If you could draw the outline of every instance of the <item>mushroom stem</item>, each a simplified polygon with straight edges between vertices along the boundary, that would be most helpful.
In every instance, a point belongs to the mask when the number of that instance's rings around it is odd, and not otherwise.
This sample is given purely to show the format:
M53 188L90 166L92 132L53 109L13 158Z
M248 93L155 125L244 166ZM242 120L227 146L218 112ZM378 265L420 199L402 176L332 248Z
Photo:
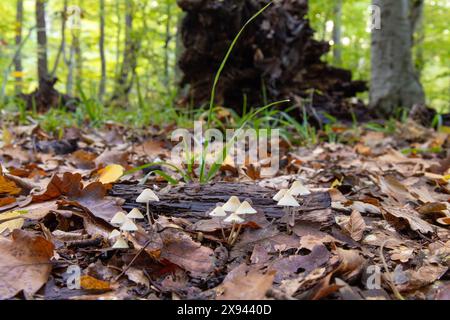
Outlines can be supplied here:
M227 241L229 245L230 243L231 245L231 241L235 230L236 224L237 223L233 222L232 228L229 236Z
M219 218L219 225L221 229L222 235L224 242L226 239L226 235L223 227L222 224L221 220Z
M288 207L284 210L286 210L287 218L286 224L287 232L289 235L292 234L291 221L289 221L292 216L292 213L290 212L294 212L293 211L291 207Z
M150 212L149 202L146 202L147 216L148 220L150 225L153 225L154 224L154 220L153 213Z
M240 224L237 231L236 231L234 236L230 244L230 245L234 245L238 238L241 230L242 228L242 224Z

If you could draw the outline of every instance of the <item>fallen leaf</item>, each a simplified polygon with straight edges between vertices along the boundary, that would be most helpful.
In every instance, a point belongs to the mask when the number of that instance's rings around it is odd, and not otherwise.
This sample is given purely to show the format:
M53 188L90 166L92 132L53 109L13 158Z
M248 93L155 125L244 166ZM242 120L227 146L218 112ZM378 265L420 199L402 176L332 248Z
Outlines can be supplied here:
M0 299L8 299L13 297L21 291L28 295L33 295L46 283L49 275L52 268L50 259L53 255L53 244L41 237L28 232L15 229L12 234L12 240L0 236Z
M62 195L77 194L83 187L81 180L82 178L81 174L64 173L62 179L57 176L59 175L54 175L47 186L46 190L39 194L33 196L33 202L43 202L59 198Z
M273 270L276 274L274 280L275 282L279 283L283 280L291 277L296 274L304 272L307 274L317 268L322 266L329 260L330 256L329 252L324 245L316 245L313 249L308 255L292 255L288 257L284 257L276 261L270 266L269 270Z
M99 171L99 182L103 183L104 184L108 184L116 182L124 173L125 169L120 165L115 164L111 164L100 170Z
M430 284L441 278L447 271L449 267L441 266L430 265L426 265L421 267L416 270L409 270L405 271L406 277L410 279L408 282L402 285L397 286L400 292L415 290Z
M198 275L205 276L212 272L214 269L214 253L212 249L204 246L192 240L190 236L180 230L172 229L167 229L160 233L164 244L161 255L161 258L169 261L177 265L183 269Z
M80 279L80 285L83 289L88 290L111 290L110 283L102 280L100 280L88 275L82 275Z
M366 229L366 225L361 215L357 210L353 210L353 211L348 222L344 227L344 229L348 232L352 239L356 241L360 241L363 237L364 232Z
M6 178L3 174L1 164L0 166L0 195L17 195L21 192L21 188L20 188L12 181Z
M24 223L24 219L23 218L19 218L23 213L24 212L16 211L13 211L1 214L0 215L0 221L7 219L14 219L6 222L0 223L0 234L4 232L7 228L11 231L15 230L16 229L21 229Z
M379 183L380 188L383 193L391 197L399 202L404 205L407 201L414 200L414 197L410 194L408 190L405 186L392 176L378 177Z
M266 295L268 291L272 286L275 275L275 271L269 272L264 274L256 270L250 270L249 272L237 275L233 277L226 277L219 290L225 292L216 299L221 300L261 300L266 299Z
M400 229L404 229L406 225L414 231L418 231L424 234L433 233L433 229L431 225L427 222L421 219L418 215L414 210L407 206L402 208L392 207L385 207L383 210L383 214L386 220L390 223L395 227Z

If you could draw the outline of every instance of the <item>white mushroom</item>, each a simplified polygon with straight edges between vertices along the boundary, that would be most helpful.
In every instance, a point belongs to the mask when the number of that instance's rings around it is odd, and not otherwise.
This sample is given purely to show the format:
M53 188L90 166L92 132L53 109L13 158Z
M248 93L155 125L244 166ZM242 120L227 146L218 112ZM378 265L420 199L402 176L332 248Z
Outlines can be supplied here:
M219 218L219 223L221 230L224 241L226 239L225 232L220 219L227 216L227 214L219 202L216 207L213 211L209 213L209 216L217 218Z
M288 189L281 189L273 198L273 200L278 202L279 201L283 198L283 197L288 191Z
M289 193L288 193L284 195L282 199L280 199L277 205L279 206L290 207L299 207L300 205L296 199Z
M120 236L122 234L116 229L115 229L109 234L108 239L114 239Z
M124 212L117 212L114 216L111 221L111 224L116 225L121 225L125 222L127 218Z
M241 203L238 197L234 196L233 196L223 205L223 209L227 212L234 212L238 209L241 204Z
M144 217L140 210L138 208L134 208L127 214L127 218L132 219L144 219Z
M230 216L225 219L224 218L224 222L229 223L233 223L233 225L238 224L240 224L244 222L245 220L235 213L232 213Z
M238 215L247 215L256 214L257 212L251 205L248 201L244 201L235 212Z
M294 228L295 224L295 211L292 209L295 207L299 207L300 205L296 199L288 192L284 196L278 203L277 206L282 206L286 208L286 213L287 215L291 214L291 224L287 223L287 227L289 233L291 230L289 227L289 225Z
M289 193L293 195L294 196L303 196L311 194L311 192L299 181L295 181L292 185L290 189L289 188Z
M114 249L128 249L129 247L127 241L126 241L121 237L119 237L116 241L112 247Z
M214 217L226 217L227 215L225 211L222 206L217 206L213 211L209 213L209 216Z
M122 225L120 228L120 230L124 231L133 232L137 231L138 229L134 222L130 219L127 218L127 219Z
M146 213L150 224L152 225L154 221L154 219L153 215L150 215L150 211L149 204L151 202L158 202L160 201L157 195L150 189L145 189L138 197L135 202L142 203L146 203L147 212Z

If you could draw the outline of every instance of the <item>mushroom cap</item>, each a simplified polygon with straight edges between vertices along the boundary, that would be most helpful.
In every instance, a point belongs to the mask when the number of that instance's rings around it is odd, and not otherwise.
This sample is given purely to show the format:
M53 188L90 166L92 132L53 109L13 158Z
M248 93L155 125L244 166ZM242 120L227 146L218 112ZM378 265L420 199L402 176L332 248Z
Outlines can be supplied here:
M298 196L298 195L302 196L311 194L311 192L300 182L302 181L295 181L292 185L290 189L289 188L289 193L293 195L294 196Z
M138 230L137 226L136 225L132 220L127 218L125 222L124 222L120 228L120 230L125 231L133 232Z
M160 201L158 197L154 192L154 191L150 189L146 189L137 197L136 202L140 203L144 203L151 202L151 201L158 202Z
M245 220L237 215L236 213L232 213L230 216L225 219L224 218L224 222L229 223L235 223L240 224L244 222Z
M112 247L114 249L128 249L129 247L127 241L126 241L121 237L119 237L116 241Z
M130 219L144 219L144 217L140 210L137 208L133 208L127 215L126 217Z
M117 212L114 216L110 222L115 225L119 225L123 224L126 220L127 218L124 212Z
M227 212L234 212L238 209L241 204L241 203L238 197L234 196L233 196L221 207Z
M217 206L210 214L209 212L209 216L214 217L226 217L226 215L227 215L225 211L221 206Z
M288 189L282 189L280 190L279 190L277 194L273 197L273 200L278 202L279 201L283 198L286 193L288 193Z
M248 201L244 201L239 207L236 211L235 213L239 215L254 214L258 213L257 212L250 204Z
M287 193L278 203L277 205L279 206L292 207L299 207L300 205L294 197L289 193Z
M109 234L108 239L114 239L120 236L122 234L116 229L115 229Z

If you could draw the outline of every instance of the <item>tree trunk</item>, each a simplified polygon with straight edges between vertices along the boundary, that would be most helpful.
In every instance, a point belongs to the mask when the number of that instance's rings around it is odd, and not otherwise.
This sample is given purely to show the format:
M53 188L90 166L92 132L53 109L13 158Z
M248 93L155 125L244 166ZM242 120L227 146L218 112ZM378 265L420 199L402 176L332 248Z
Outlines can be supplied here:
M63 9L61 13L61 41L54 64L54 65L51 72L51 78L55 77L57 69L58 68L61 57L65 55L65 49L66 37L65 35L67 18L68 0L64 0L63 7Z
M135 5L133 0L131 0L126 2L125 27L125 47L123 53L123 58L119 75L117 80L116 89L111 101L115 101L119 104L125 105L128 101L128 95L131 90L133 84L137 60L137 42L133 30L133 17L135 9Z
M414 68L412 58L413 36L413 28L410 18L410 11L409 0L373 0L373 5L381 7L381 29L373 29L372 34L371 56L372 72L371 77L370 100L371 107L376 110L379 114L386 115L392 114L397 107L411 108L416 104L422 104L426 101L423 89Z
M424 0L411 0L411 14L410 14L412 26L413 33L413 44L415 49L414 62L415 67L418 75L420 77L424 66L423 43L425 38L424 17Z
M332 34L333 42L333 60L335 65L340 66L342 63L342 46L341 42L342 28L342 7L343 5L342 0L335 0L334 13L333 36Z
M39 88L43 88L46 86L49 79L48 69L47 46L46 22L45 11L45 0L36 0L36 18L37 32L38 54L38 74Z
M99 48L101 60L101 78L99 86L99 90L98 97L99 95L99 100L102 101L105 93L106 81L106 62L104 42L105 40L105 0L100 0L100 33Z
M82 24L80 23L78 27L74 29L74 39L75 61L75 68L76 84L77 88L82 88L83 84L83 61L82 50L81 46ZM80 19L82 19L83 14L82 13L84 9L84 4L83 0L79 0L80 15Z
M15 44L18 49L22 44L23 17L23 0L17 0L16 21L16 29ZM22 58L20 51L19 51L14 60L15 70L16 74L15 75L15 94L18 95L22 93L23 82L23 78L22 73L23 73Z

